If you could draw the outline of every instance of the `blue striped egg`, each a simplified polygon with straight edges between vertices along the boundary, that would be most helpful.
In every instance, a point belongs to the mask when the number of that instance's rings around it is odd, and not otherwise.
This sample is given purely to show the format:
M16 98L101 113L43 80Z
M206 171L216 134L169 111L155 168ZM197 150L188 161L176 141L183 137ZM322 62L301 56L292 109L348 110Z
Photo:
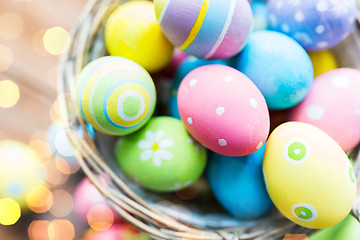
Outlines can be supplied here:
M207 59L223 58L227 58L235 55L242 49L251 30L253 17L251 9L247 0L227 0L229 1L217 0L154 0L155 10L159 25L166 36L174 45L188 54Z

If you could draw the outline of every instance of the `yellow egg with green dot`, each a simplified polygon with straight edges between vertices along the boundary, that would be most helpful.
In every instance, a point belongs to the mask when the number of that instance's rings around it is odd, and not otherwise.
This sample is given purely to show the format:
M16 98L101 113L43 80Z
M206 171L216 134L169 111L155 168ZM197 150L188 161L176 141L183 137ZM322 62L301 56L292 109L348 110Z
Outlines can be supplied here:
M152 73L156 72L164 68L170 62L174 47L167 39L162 32L157 22L154 10L154 6L152 2L146 1L130 1L119 6L110 16L106 23L105 30L105 44L111 56L121 56L137 62L147 70Z
M308 53L310 58L311 59L314 71L314 77L318 76L328 71L338 68L338 65L336 60L333 54L328 50L321 50L323 51L311 52Z
M345 153L335 141L323 131L309 124L298 122L287 122L277 127L271 134L268 140L265 152L263 164L263 171L269 195L275 205L282 214L290 220L304 227L318 229L330 227L342 221L350 212L356 196L356 176L351 164Z
M156 104L156 93L154 84L150 75L142 66L128 59L121 57L108 56L97 59L88 64L81 72L77 79L77 100L79 108L84 118L96 129L106 134L113 135L125 135L133 132L145 125L152 115Z
M206 164L206 150L190 136L185 127L184 123L180 120L170 117L153 117L145 127L135 133L122 137L119 141L116 147L116 159L119 166L124 173L142 186L153 191L168 192L180 190L189 186L197 180L201 176Z

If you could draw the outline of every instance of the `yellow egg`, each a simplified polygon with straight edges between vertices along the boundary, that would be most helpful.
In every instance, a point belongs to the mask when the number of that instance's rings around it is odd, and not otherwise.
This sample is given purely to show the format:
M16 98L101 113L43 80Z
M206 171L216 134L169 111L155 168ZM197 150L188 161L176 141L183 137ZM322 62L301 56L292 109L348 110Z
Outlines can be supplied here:
M298 224L305 227L319 229L333 226L343 220L350 212L356 196L356 179L354 171L346 155L338 144L323 131L309 124L297 122L287 122L276 128L269 137L265 152L263 164L263 169L269 195L277 208L285 217Z
M174 47L167 39L162 32L157 22L153 3L146 1L133 1L123 4L114 11L109 18L106 24L105 31L105 42L110 55L124 57L134 61L141 65L148 71L152 73L159 71L167 65L171 59Z
M312 62L314 71L314 77L331 70L338 68L337 62L333 54L328 50L321 50L323 51L311 52L308 53Z

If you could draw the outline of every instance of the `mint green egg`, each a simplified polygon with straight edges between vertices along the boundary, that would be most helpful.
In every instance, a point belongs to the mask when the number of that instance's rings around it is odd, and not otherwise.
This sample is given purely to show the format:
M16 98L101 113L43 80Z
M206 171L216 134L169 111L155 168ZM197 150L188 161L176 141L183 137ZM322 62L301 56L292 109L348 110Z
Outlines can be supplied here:
M147 125L140 130L132 134L122 137L118 142L116 149L116 159L119 166L124 173L144 187L156 191L166 192L175 191L188 187L200 177L204 170L207 161L205 149L190 136L185 127L182 121L171 117L154 117L149 121Z

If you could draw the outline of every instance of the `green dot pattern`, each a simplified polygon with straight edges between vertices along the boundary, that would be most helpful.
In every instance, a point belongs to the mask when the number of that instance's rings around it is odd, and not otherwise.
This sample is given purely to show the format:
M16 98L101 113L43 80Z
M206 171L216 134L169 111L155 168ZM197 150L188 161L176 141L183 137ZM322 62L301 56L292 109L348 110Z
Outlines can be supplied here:
M313 214L310 209L309 209L305 207L297 207L294 211L296 215L297 216L301 219L307 220L312 218L313 216Z
M123 103L123 110L125 115L129 117L134 117L139 111L141 106L140 101L140 100L132 96L127 96Z
M303 159L306 155L306 148L304 144L299 142L293 142L288 148L288 156L293 160L298 161Z
M349 166L349 173L350 179L354 184L356 180L356 179L354 171L351 166L350 168Z

